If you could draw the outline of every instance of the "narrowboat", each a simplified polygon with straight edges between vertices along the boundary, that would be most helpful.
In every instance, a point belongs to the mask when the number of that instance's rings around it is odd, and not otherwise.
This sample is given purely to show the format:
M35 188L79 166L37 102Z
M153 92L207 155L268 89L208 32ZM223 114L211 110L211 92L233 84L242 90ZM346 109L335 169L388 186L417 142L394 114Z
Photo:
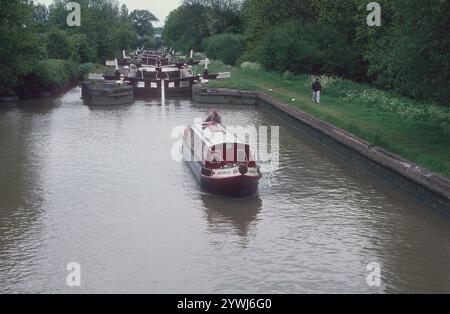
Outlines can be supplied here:
M199 182L202 188L211 193L237 198L251 196L257 194L259 182L262 177L260 170L255 160L250 146L239 139L223 125L211 123L206 123L199 125L190 125L185 129L183 137L183 147L182 149L183 159L188 165Z

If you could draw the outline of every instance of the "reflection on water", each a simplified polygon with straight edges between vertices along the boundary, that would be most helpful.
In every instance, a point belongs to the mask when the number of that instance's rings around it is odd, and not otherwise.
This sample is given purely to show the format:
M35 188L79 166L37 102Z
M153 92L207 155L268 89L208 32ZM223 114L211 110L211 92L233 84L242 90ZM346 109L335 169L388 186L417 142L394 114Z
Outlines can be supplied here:
M163 104L157 100L139 99L132 105L102 108L82 105L80 88L76 88L60 96L0 106L0 292L65 292L211 293L355 292L372 293L395 292L450 292L450 220L347 164L322 147L304 138L269 113L252 106L220 106L222 117L227 125L280 126L280 164L278 169L268 169L262 178L258 197L239 200L223 198L202 192L188 167L170 158L176 139L171 137L173 129L193 122L195 118L204 118L214 105L195 104L188 100L168 100ZM82 287L75 289L66 286L66 264L77 261L82 267ZM368 287L366 265L377 261L382 267L382 287Z
M256 223L258 213L260 212L262 205L262 201L258 196L242 199L231 199L204 193L201 196L205 209L207 220L212 232L222 232L226 233L230 230L236 231L238 235L245 237L253 224Z

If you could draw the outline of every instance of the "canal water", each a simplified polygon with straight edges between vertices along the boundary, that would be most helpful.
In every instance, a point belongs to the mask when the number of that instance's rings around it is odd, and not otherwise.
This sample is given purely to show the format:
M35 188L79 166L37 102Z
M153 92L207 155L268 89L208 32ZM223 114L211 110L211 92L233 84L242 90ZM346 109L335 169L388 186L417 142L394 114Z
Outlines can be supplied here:
M171 138L172 128L190 123L197 117L204 117L212 107L187 100L167 100L163 107L160 102L139 100L132 105L109 108L89 108L80 101L80 89L76 88L60 96L0 107L0 292L80 293L123 292L152 293L348 293L450 292L450 219L418 203L341 160L328 151L296 133L269 113L252 106L224 106L220 108L224 122L231 125L280 126L280 161L278 169L265 170L258 197L241 200L223 198L203 193L187 165L171 160L171 151L176 139ZM81 287L69 287L66 282L69 272L66 266L72 262L80 264ZM367 279L375 279L371 262L380 265L380 286L368 286Z

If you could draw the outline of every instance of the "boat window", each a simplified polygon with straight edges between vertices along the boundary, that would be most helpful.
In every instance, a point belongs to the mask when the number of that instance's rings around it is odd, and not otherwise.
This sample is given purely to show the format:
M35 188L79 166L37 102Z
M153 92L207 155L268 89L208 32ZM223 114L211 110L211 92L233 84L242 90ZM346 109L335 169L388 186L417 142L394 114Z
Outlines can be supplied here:
M245 150L239 150L237 156L237 161L240 162L246 162L248 160Z

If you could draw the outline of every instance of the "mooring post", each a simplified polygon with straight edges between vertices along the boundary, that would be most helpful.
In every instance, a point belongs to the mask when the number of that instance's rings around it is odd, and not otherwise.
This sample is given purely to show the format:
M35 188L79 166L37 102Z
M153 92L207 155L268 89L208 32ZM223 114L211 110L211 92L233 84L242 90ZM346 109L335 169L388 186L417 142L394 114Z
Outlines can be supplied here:
M164 106L165 100L165 82L164 78L161 78L161 97L162 103Z
M118 60L116 58L115 61L115 68L116 66L115 76L117 80L120 79L121 75L121 74L119 70Z

